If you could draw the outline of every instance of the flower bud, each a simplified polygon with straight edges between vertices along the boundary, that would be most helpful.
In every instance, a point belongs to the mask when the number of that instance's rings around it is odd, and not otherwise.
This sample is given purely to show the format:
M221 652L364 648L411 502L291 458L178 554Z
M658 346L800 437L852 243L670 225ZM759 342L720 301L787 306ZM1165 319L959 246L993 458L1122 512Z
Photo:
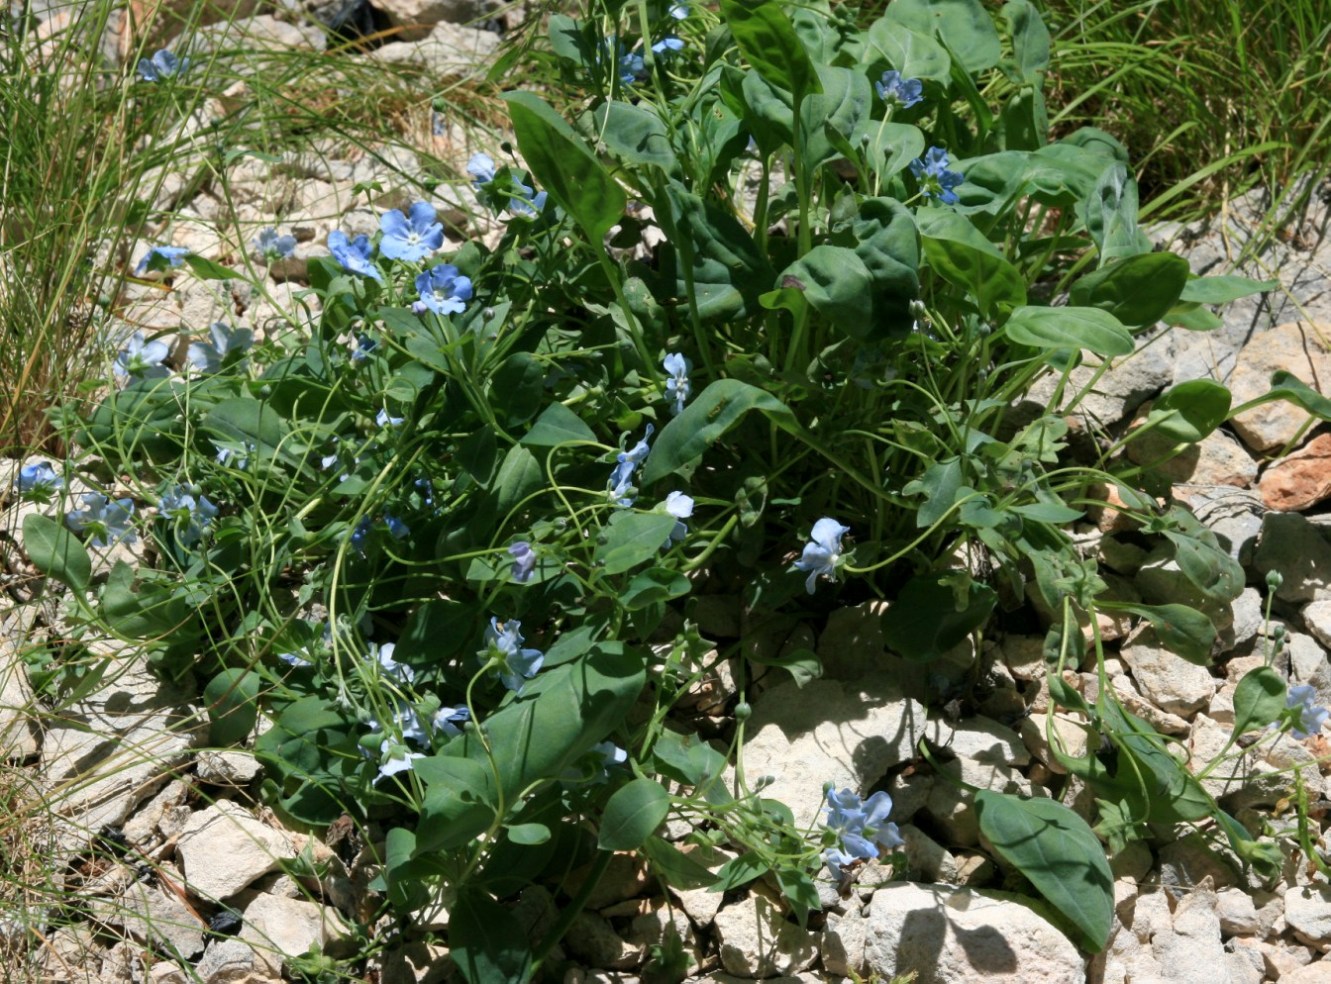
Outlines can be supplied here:
M751 705L746 701L741 701L734 707L734 716L736 720L741 722L745 721L751 716L752 710Z
M1283 577L1279 571L1273 570L1266 575L1266 584L1269 591L1276 591L1283 585Z

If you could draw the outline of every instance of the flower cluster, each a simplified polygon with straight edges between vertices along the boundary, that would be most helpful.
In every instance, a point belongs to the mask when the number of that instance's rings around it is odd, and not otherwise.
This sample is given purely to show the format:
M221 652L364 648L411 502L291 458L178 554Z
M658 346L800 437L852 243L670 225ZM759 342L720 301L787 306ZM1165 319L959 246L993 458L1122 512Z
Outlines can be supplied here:
M64 487L64 481L48 461L39 461L21 467L17 481L18 492L22 495L37 495L44 496Z
M903 78L897 70L884 71L880 81L874 84L880 98L888 104L902 109L909 108L923 101L923 88L921 80Z
M859 861L873 860L880 856L880 850L890 850L904 844L896 824L885 820L892 810L892 800L887 792L879 791L862 801L860 796L847 789L837 792L829 786L825 793L828 805L825 824L828 830L837 836L837 846L828 848L824 854L825 861L834 878L841 879L844 869Z
M517 583L527 583L533 575L537 558L536 554L528 541L516 541L508 547L508 552L513 559L512 578Z
M158 508L159 514L170 521L176 531L180 543L186 546L192 546L200 541L218 515L217 507L193 487L175 486L160 497Z
M911 162L909 166L912 173L920 184L921 193L927 197L935 197L944 204L954 204L959 200L954 189L964 181L964 175L958 172L948 170L949 157L945 149L936 146L928 149L924 157Z
M663 366L669 375L665 383L666 395L673 401L672 410L676 415L681 412L691 392L689 376L692 366L688 359L680 353L670 353L664 358Z
M253 245L260 258L270 261L288 258L293 255L297 244L295 237L291 235L279 235L274 228L269 227L262 230L253 241Z
M128 497L113 501L101 493L87 493L81 496L82 508L69 511L65 517L65 523L74 533L90 533L92 543L99 548L106 548L118 542L133 543L138 538L131 523L135 509L134 504Z
M251 330L231 326L218 320L209 327L209 340L191 343L187 350L187 362L202 373L217 373L229 357L246 351L253 345L254 335Z
M836 581L836 570L841 560L841 537L850 530L832 518L823 517L815 523L810 535L810 541L805 545L801 557L794 565L796 569L810 572L805 585L808 593L813 595L817 578L821 575L830 581Z
M467 161L466 170L473 180L473 184L483 201L497 212L506 207L514 214L531 217L544 210L548 195L545 191L535 192L533 188L514 177L509 167L498 172L494 160L486 153L476 153Z
M646 427L644 437L630 450L620 452L617 456L617 462L608 482L610 498L619 506L626 507L633 505L634 498L630 493L636 490L631 482L636 468L646 459L650 450L648 442L654 431L654 426L649 423Z
M189 248L164 245L155 245L141 258L135 269L135 275L141 276L149 272L164 272L169 269L178 268L183 264L185 258L190 252Z

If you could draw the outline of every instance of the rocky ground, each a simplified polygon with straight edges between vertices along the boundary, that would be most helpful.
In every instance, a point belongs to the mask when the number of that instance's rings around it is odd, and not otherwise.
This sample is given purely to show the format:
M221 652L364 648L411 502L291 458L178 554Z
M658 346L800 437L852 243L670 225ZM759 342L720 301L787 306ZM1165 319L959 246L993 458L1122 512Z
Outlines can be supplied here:
M973 810L915 751L926 737L971 785L1050 796L1089 811L1089 798L1050 756L1042 722L1049 698L1039 635L998 635L923 670L885 648L877 603L839 610L820 626L752 622L736 596L702 596L695 613L705 637L769 651L815 649L826 675L800 689L780 671L759 682L743 751L747 775L772 777L765 794L786 801L800 824L817 823L824 785L889 789L905 841L906 871L864 867L848 896L822 885L824 912L802 929L761 881L746 892L665 891L627 856L618 858L563 942L571 982L654 981L653 954L678 940L697 979L837 980L917 971L919 983L977 981L1242 984L1331 982L1331 885L1295 849L1295 774L1302 778L1317 848L1326 853L1328 737L1262 739L1206 785L1240 819L1279 832L1290 859L1278 882L1259 884L1206 845L1206 830L1127 849L1113 863L1118 923L1106 951L1088 961L1029 897L1004 891L1005 875L983 850ZM260 765L244 751L205 751L197 695L162 685L128 653L122 673L60 712L38 711L19 652L64 624L58 598L0 609L0 786L10 819L0 829L11 876L0 890L0 940L13 971L53 981L260 982L300 978L311 945L334 955L357 951L349 927L362 912L376 854L374 832L334 826L322 840L287 831L259 804ZM1104 616L1108 681L1121 701L1201 762L1223 747L1234 721L1233 688L1284 628L1275 666L1331 706L1331 435L1290 405L1272 404L1243 414L1168 466L1173 498L1191 508L1244 566L1250 586L1217 618L1225 651L1206 669L1163 653L1150 630ZM320 147L273 162L243 157L222 178L196 187L165 180L157 204L177 209L171 225L147 232L124 261L131 264L153 243L171 243L226 263L242 262L258 229L271 225L299 240L295 258L273 265L262 289L186 279L173 290L127 286L112 332L197 330L221 317L260 329L299 310L305 260L323 252L328 231L374 232L379 210L412 200L428 154L459 168L476 146L442 118L423 137L421 152ZM1323 392L1331 382L1331 247L1326 196L1314 195L1304 217L1237 273L1280 279L1283 289L1234 303L1216 332L1160 331L1102 379L1074 423L1085 432L1121 433L1165 387L1196 377L1225 381L1239 402L1266 391L1272 370L1286 369ZM1119 597L1156 603L1179 600L1180 580L1164 557L1144 550L1116 512L1106 510L1077 535L1108 572ZM469 72L497 47L497 34L440 22L421 4L396 13L376 2L377 16L427 26L358 58L421 59L442 76ZM1186 254L1197 273L1228 271L1265 205L1253 194L1208 223L1152 230L1161 247ZM399 984L461 979L429 931L447 926L445 911L422 913L415 933L373 953L367 979ZM450 241L486 234L464 179L435 190L452 219ZM237 24L281 44L321 46L323 34L268 15ZM537 884L518 899L515 912L536 937L563 901ZM693 712L719 723L732 692L725 672L700 689ZM22 558L5 542L11 594L26 599ZM1093 655L1067 682L1093 698L1099 685ZM977 660L981 669L965 701L939 702ZM1073 718L1054 720L1073 751L1086 738ZM1264 618L1266 575L1282 574L1269 621ZM0 463L0 488L10 488L19 462ZM369 201L352 188L374 180L382 186ZM11 507L2 524L13 535L22 511ZM727 854L697 857L715 867Z

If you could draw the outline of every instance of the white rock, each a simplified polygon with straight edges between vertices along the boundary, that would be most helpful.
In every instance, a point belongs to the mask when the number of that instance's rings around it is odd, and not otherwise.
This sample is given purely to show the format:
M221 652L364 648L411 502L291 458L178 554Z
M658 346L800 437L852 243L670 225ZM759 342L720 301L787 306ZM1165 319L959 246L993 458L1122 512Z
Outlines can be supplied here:
M200 752L197 764L197 775L200 781L214 785L239 787L247 785L260 773L261 767L256 758L249 752L237 750L218 751L208 750Z
M158 887L131 880L112 900L102 899L93 901L89 909L97 920L124 930L139 941L150 944L163 952L176 954L188 960L204 950L204 933L208 927L175 894Z
M263 824L244 808L228 801L221 801L192 817L180 835L178 850L189 886L196 894L206 899L224 900L245 888L258 878L275 868L279 859L288 859L297 856L293 844L281 832Z
M129 667L104 685L100 691L46 721L41 753L41 771L49 785L46 802L67 820L61 842L72 851L79 848L89 834L107 826L121 826L138 804L156 791L168 778L172 767L181 763L200 734L198 723L188 709L186 692L160 681L133 657Z
M257 980L263 980L259 962L252 948L245 942L235 938L212 941L195 969L198 976L205 984L257 984Z
M1301 614L1305 624L1309 631L1323 646L1331 647L1331 600L1318 600L1307 604L1302 610Z
M39 745L31 725L32 715L31 703L33 696L24 665L18 657L18 638L10 635L18 628L7 619L0 626L0 760L21 762L37 754Z
M967 984L971 982L1018 981L1022 984L1084 984L1084 964L1074 945L1048 921L1023 902L1002 894L937 885L898 883L881 888L872 896L867 915L869 926L865 953L868 970L887 978L912 971L919 973L917 984Z
M861 604L837 609L828 616L826 625L817 642L817 653L824 670L824 677L843 680L854 680L880 671L885 650L882 625L882 618L887 606L883 601L869 601Z
M1137 632L1125 643L1120 652L1122 658L1130 668L1134 679L1145 697L1162 710L1186 717L1207 704L1215 694L1215 682L1207 667L1187 662L1160 644L1154 630L1148 626Z
M857 905L851 905L843 916L830 916L821 938L821 950L823 967L827 972L847 977L854 975L862 977L866 974L865 959L868 924Z
M685 972L691 974L699 970L704 958L688 915L683 909L667 905L664 899L654 899L647 903L649 909L634 918L630 924L625 938L630 947L638 948L640 952L650 953L653 947L681 947L686 955L688 962Z
M1301 941L1324 949L1331 945L1331 886L1308 886L1288 889L1284 894L1284 918L1289 927Z
M743 899L719 911L713 925L719 940L719 952L722 965L728 973L747 978L764 978L782 974L790 974L809 969L818 957L817 935L788 920L781 906L764 895L754 892Z
M416 40L428 34L432 26L453 26L482 19L493 7L485 0L371 0L373 6L384 13L392 25L401 29L396 36L404 40Z
M584 911L576 915L560 943L570 953L590 966L620 970L636 968L646 956L646 945L632 945L616 933L610 922L596 913Z
M1288 970L1279 977L1280 984L1327 984L1331 979L1331 961L1324 957L1322 960Z
M1089 749L1089 725L1079 715L1063 714L1053 714L1050 726L1060 754L1072 758L1085 758ZM1065 774L1067 769L1052 752L1046 728L1047 717L1043 714L1024 717L1020 723L1020 733L1028 750L1054 773Z
M368 53L369 58L388 63L414 63L422 66L440 77L466 76L480 73L498 48L500 41L499 35L449 23L438 23L425 35L418 33L415 39L381 46Z
M1216 893L1209 882L1205 882L1193 891L1185 894L1179 902L1173 914L1171 932L1157 934L1152 941L1153 952L1161 966L1169 969L1172 981L1182 984L1215 984L1217 967L1223 964L1224 954L1221 938L1220 921L1216 912Z
M953 844L961 846L973 846L979 842L978 819L971 794L940 777L930 788L925 808ZM1025 796L1039 795L1048 796L1042 788L1034 787L1021 772L1003 765L979 762L968 759L958 759L941 766L966 786Z
M259 893L243 910L244 923L238 937L254 947L256 954L272 974L277 975L287 959L303 954L316 945L322 948L332 940L343 935L348 931L334 909L311 902Z
M801 689L792 682L777 685L755 701L743 753L746 774L751 782L766 774L776 778L763 794L790 806L797 826L815 825L824 805L823 785L827 782L863 793L893 766L915 757L915 746L925 727L924 707L917 702L906 699L892 681L880 677L849 683L819 678Z
M959 758L965 758L976 762L1010 766L1024 766L1030 763L1030 754L1018 733L994 720L981 716L967 718L960 726L944 718L936 717L927 724L924 734L935 744L946 748Z

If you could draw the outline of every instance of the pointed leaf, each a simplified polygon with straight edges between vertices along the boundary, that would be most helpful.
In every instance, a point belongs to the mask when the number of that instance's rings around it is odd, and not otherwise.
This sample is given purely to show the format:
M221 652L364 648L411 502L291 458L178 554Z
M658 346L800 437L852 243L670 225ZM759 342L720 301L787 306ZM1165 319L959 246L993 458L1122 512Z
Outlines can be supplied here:
M604 808L598 838L598 848L611 851L632 850L640 847L665 819L670 807L670 796L656 780L640 778L629 782L612 795Z

